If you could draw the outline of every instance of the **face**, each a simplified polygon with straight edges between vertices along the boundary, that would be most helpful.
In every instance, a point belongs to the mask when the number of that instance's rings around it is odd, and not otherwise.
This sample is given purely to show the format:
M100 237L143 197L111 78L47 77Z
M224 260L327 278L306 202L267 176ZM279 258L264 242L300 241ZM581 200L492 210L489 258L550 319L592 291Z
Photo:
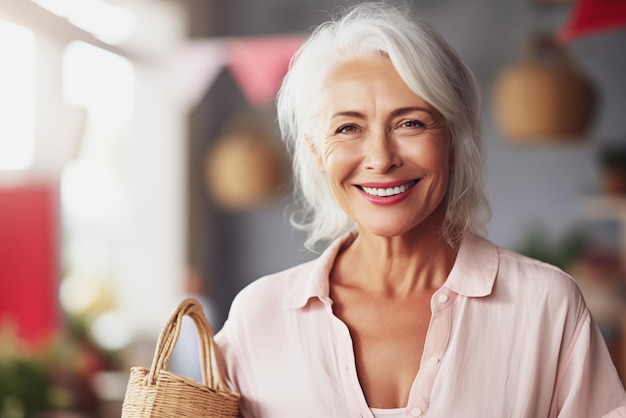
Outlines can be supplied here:
M432 214L442 214L445 209L442 203L448 187L450 170L452 165L451 139L447 124L442 115L425 101L410 90L398 74L387 57L375 57L343 63L329 74L322 93L321 135L317 142L312 144L319 170L326 173L335 197L343 209L358 225L360 230L387 237L397 236L432 223L436 218L440 228L443 217Z

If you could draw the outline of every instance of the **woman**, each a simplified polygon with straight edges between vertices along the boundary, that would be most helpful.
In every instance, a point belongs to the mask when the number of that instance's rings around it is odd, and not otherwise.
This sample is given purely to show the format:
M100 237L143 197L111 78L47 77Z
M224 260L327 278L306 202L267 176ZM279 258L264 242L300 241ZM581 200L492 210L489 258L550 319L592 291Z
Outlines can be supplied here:
M320 25L298 52L282 85L278 100L279 123L292 151L299 194L307 214L299 226L309 231L308 245L332 240L319 259L255 281L237 296L226 324L217 337L229 382L242 394L242 414L246 417L603 417L626 417L626 397L601 336L573 280L558 269L495 246L479 235L489 212L483 187L479 103L475 79L453 51L430 26L411 21L404 12L383 4L361 4L338 20Z

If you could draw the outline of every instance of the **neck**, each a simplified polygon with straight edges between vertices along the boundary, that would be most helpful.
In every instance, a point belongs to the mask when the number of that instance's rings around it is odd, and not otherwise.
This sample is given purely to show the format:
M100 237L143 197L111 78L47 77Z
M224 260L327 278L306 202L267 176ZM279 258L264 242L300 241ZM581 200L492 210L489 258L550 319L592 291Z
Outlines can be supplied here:
M361 230L355 240L340 256L336 265L340 274L335 276L345 285L355 286L392 297L402 297L429 290L435 290L442 286L452 268L458 249L449 244L443 237L440 229L417 228L405 234L392 237L380 237Z

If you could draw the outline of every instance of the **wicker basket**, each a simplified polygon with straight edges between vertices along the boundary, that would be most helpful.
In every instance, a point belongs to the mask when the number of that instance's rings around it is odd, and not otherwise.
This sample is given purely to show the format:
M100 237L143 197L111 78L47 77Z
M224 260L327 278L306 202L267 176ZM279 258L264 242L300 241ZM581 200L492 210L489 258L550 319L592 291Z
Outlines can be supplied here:
M493 109L500 129L505 138L516 144L533 144L551 142L576 142L586 139L586 133L592 121L594 106L594 93L592 85L568 49L557 40L553 35L537 34L528 39L517 64L504 69L499 73L494 82L493 97Z
M139 367L132 367L121 414L121 418L168 418L172 417L189 418L207 417L214 418L236 418L238 414L238 404L240 395L229 390L222 379L218 365L217 353L212 330L204 315L201 305L195 299L186 299L180 303L167 322L160 335L150 369ZM195 322L199 337L200 359L202 370L202 384L166 370L169 361L179 336L182 320L186 314Z

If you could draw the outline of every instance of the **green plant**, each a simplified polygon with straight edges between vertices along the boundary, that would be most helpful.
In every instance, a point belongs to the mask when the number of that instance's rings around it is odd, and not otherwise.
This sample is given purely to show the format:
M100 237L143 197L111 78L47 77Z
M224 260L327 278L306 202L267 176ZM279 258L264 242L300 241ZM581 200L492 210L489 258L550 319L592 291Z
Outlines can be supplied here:
M18 338L16 328L7 324L1 324L0 329L0 418L32 418L45 411L58 410L67 410L78 406L82 408L82 400L77 398L78 389L85 391L84 377L80 375L80 357L79 348L72 339L57 335L45 343L36 347L26 344Z
M626 169L626 146L620 145L615 145L611 146L608 146L599 151L599 161L602 167L607 168L617 168Z
M536 223L528 228L526 233L516 250L520 253L527 256L556 266L564 270L568 270L571 266L573 262L583 255L588 247L589 241L588 235L578 229L573 229L567 232L559 239L555 239L551 237L546 227L540 223Z

